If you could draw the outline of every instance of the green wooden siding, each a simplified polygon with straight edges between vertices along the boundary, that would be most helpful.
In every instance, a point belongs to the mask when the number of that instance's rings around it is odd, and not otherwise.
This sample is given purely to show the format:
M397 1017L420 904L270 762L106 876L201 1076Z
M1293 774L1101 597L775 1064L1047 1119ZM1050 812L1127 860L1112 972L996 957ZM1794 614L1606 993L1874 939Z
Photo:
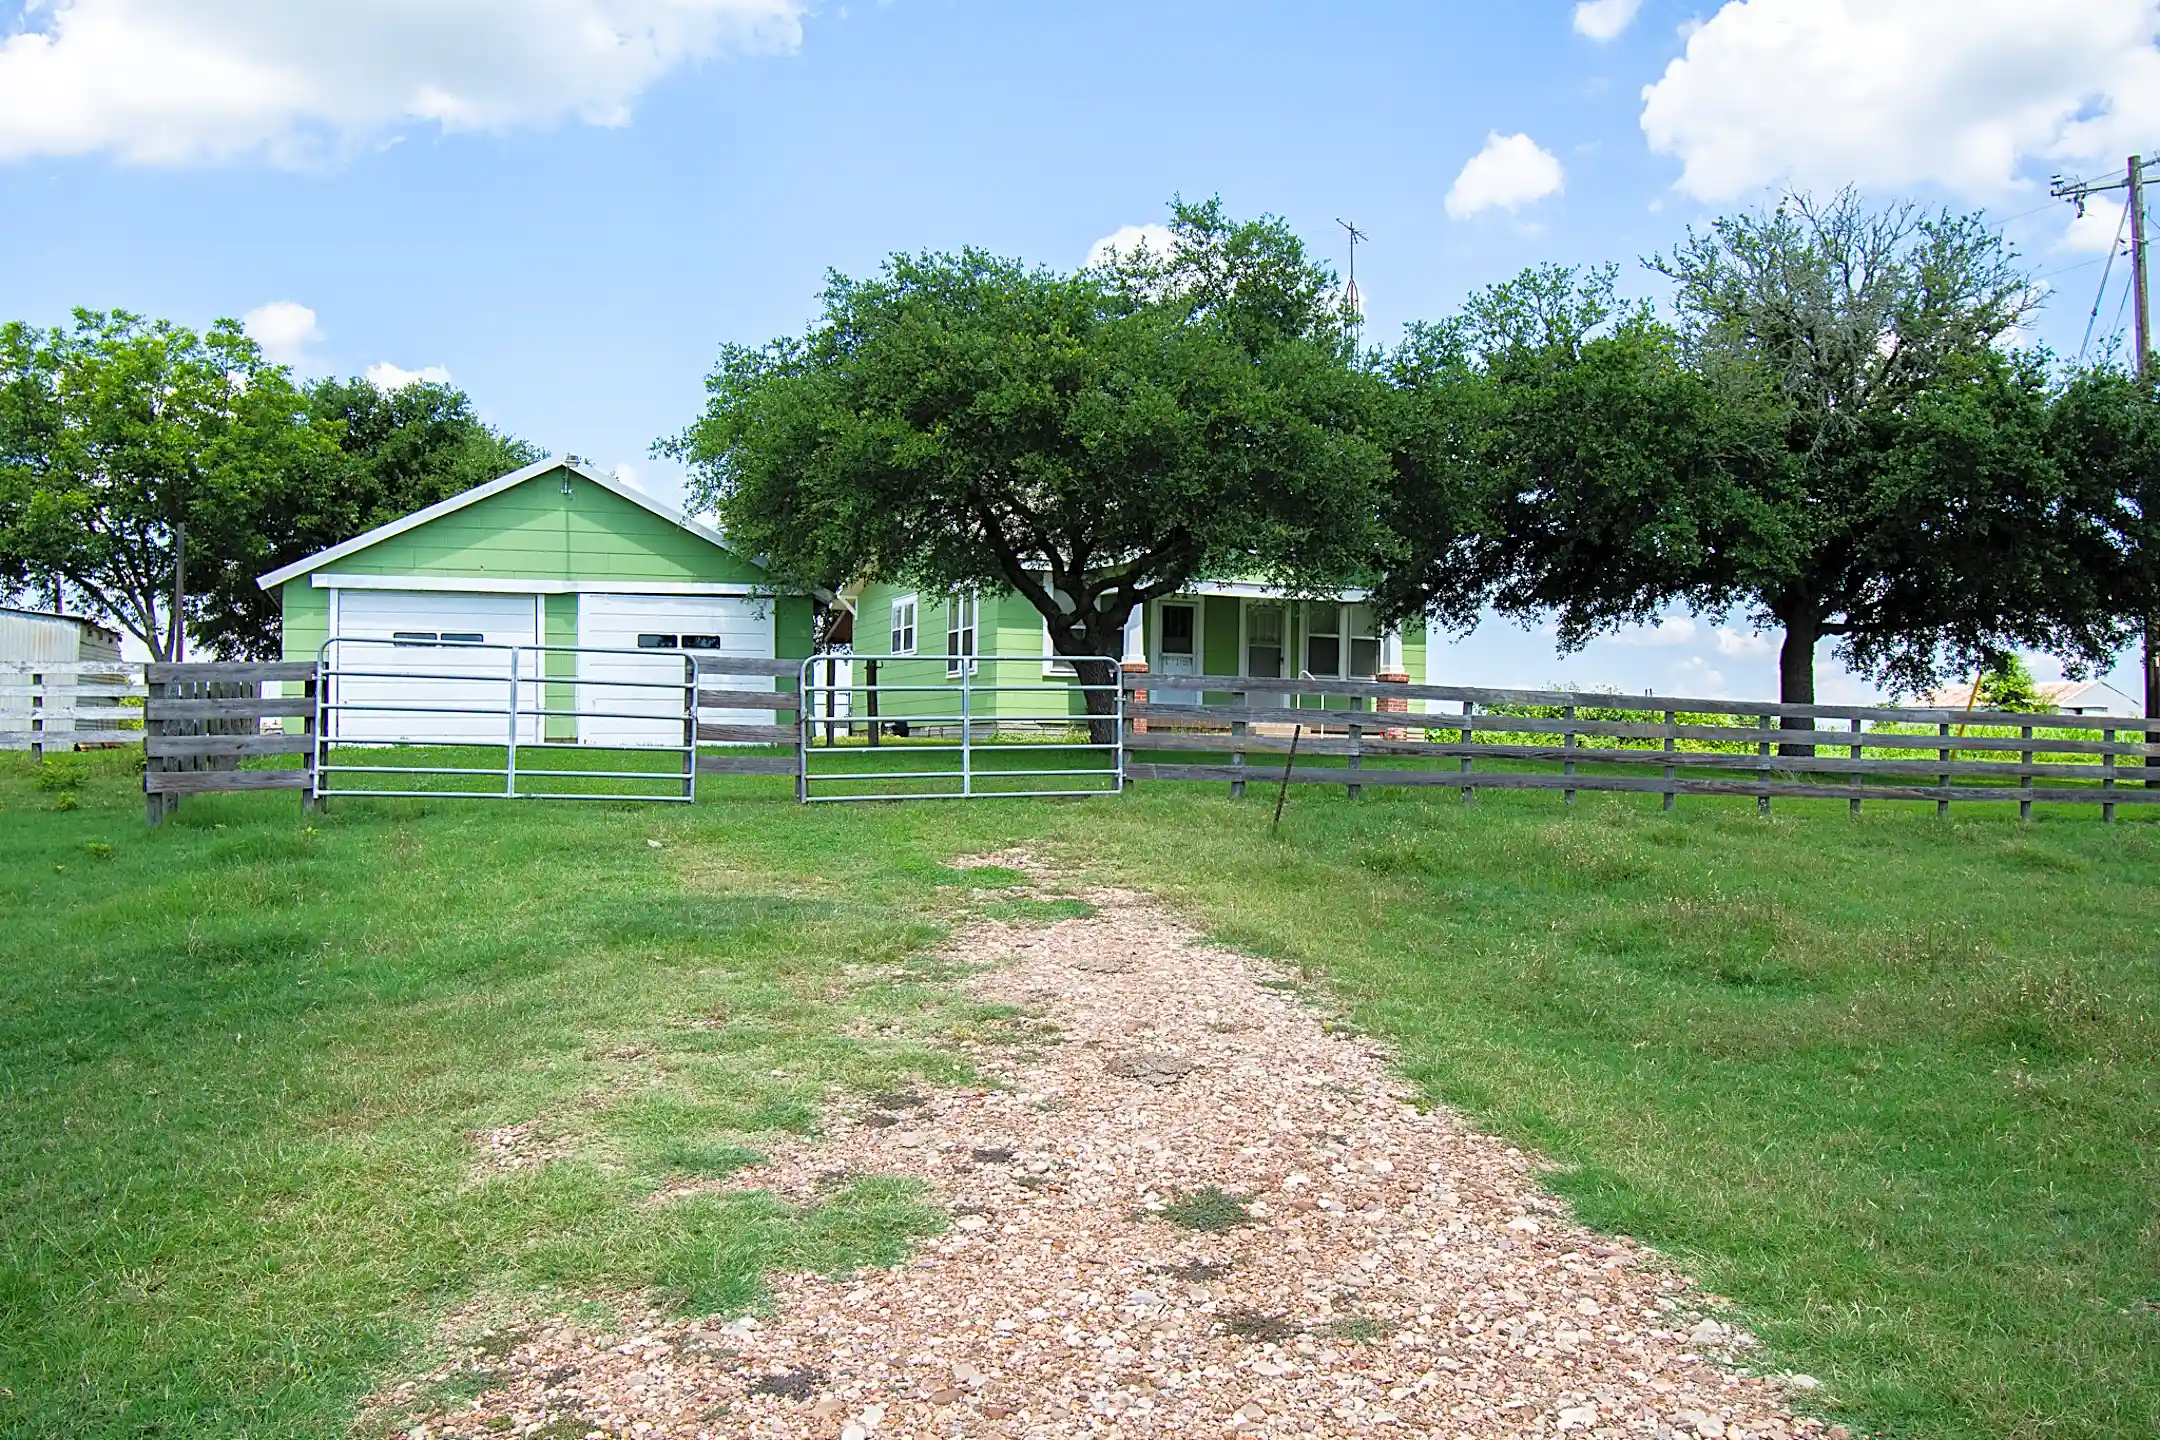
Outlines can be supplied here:
M283 660L315 662L323 645L329 638L329 591L312 587L307 576L300 576L279 587L282 614Z
M322 566L331 574L583 582L650 582L758 586L767 578L760 567L609 490L573 474L556 469ZM283 655L287 660L314 660L328 635L330 589L316 586L312 574L297 577L278 587L283 614ZM807 596L772 598L776 656L795 659L811 654L815 606ZM543 644L574 647L578 642L579 596L575 593L543 594ZM551 683L545 689L550 709L574 709L575 655L552 654L546 664ZM569 738L575 721L568 717L550 717L549 738Z
M567 496L559 469L370 546L323 567L335 573L608 581L639 580L757 585L766 578L759 567L613 492L573 475Z
M895 598L917 595L917 656L934 657L943 654L949 616L949 596L881 582L866 586L858 599L854 652L858 660L887 658L890 642L890 610ZM981 600L977 654L1024 659L1041 657L1044 640L1041 616L1016 590ZM1234 595L1169 596L1200 606L1202 675L1233 676L1241 670L1242 607L1255 601ZM978 692L970 709L987 717L1050 713L1044 707L1074 715L1082 713L1082 696L1072 691L1060 706L1045 694ZM880 720L902 720L956 714L958 701L938 692L884 694L880 698ZM930 657L906 664L904 679L889 665L880 676L883 683L934 684L959 688ZM1286 632L1287 657L1293 670L1302 662L1309 625L1306 604L1290 604ZM1403 663L1413 683L1426 681L1427 646L1422 628L1403 634ZM1032 666L1015 662L994 667L999 682L1019 683L1044 677ZM1350 702L1340 697L1309 699L1310 708L1345 708ZM1143 614L1143 646L1153 652L1152 615ZM1230 691L1204 690L1206 703L1227 703ZM854 699L856 716L867 716L867 699L859 687ZM858 686L867 673L857 668Z

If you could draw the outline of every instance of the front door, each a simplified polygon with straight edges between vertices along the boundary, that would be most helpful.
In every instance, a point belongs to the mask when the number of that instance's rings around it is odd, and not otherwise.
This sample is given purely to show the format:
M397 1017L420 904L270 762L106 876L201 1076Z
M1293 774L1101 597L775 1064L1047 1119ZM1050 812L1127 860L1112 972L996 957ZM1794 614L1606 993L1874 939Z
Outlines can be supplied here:
M1198 642L1198 605L1188 602L1163 602L1158 607L1157 615L1160 632L1155 669L1164 676L1196 676L1200 674ZM1154 693L1155 703L1182 705L1196 705L1202 702L1199 690L1165 690Z

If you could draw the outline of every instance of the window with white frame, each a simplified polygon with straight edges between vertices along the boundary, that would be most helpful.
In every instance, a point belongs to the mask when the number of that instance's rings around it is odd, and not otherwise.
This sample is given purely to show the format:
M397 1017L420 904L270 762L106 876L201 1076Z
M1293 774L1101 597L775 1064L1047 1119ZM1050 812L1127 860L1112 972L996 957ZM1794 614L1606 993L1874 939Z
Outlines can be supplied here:
M913 595L892 601L889 654L904 655L915 653L917 641L917 600Z
M1074 663L1057 655L1049 624L1046 619L1043 624L1042 639L1044 662L1043 672L1045 676L1072 676L1077 673Z
M1381 646L1372 608L1369 604L1351 604L1343 607L1347 618L1349 668L1347 678L1362 680L1371 680L1378 674Z
M963 664L968 664L972 673L972 660L976 653L976 645L979 602L975 595L955 594L949 598L946 653L948 676L960 675Z
M1315 678L1340 678L1343 654L1340 606L1333 605L1313 605L1307 607L1304 673Z

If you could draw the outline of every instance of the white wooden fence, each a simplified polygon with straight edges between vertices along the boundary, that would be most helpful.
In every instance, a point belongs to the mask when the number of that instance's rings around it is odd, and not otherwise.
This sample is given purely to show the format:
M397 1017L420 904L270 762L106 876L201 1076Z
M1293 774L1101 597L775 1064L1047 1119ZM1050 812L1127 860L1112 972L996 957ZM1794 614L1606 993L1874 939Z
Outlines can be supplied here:
M0 749L42 751L48 747L67 748L77 744L120 744L140 742L143 737L144 668L141 663L107 659L62 661L0 661Z

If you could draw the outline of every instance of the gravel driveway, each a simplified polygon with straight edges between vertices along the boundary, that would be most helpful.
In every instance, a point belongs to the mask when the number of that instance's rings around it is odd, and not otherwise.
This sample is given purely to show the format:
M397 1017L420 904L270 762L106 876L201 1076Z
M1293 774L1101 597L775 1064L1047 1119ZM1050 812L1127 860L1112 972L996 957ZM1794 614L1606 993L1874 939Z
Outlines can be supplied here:
M919 1176L957 1218L898 1268L841 1279L778 1275L765 1319L651 1319L633 1338L601 1341L567 1322L535 1329L489 1365L498 1387L424 1427L428 1435L905 1437L1026 1436L1694 1436L1706 1439L1843 1434L1784 1408L1807 1377L1750 1377L1747 1336L1719 1323L1687 1281L1641 1247L1581 1230L1536 1184L1534 1160L1443 1110L1420 1110L1372 1044L1334 1029L1265 964L1210 946L1141 895L1089 888L1093 914L1044 927L978 923L956 939L974 995L1027 1008L1031 1042L983 1047L979 1065L998 1087L877 1096L829 1117L826 1135L732 1181L809 1199L838 1172ZM1057 879L1024 853L980 859L1027 870L1048 895Z

